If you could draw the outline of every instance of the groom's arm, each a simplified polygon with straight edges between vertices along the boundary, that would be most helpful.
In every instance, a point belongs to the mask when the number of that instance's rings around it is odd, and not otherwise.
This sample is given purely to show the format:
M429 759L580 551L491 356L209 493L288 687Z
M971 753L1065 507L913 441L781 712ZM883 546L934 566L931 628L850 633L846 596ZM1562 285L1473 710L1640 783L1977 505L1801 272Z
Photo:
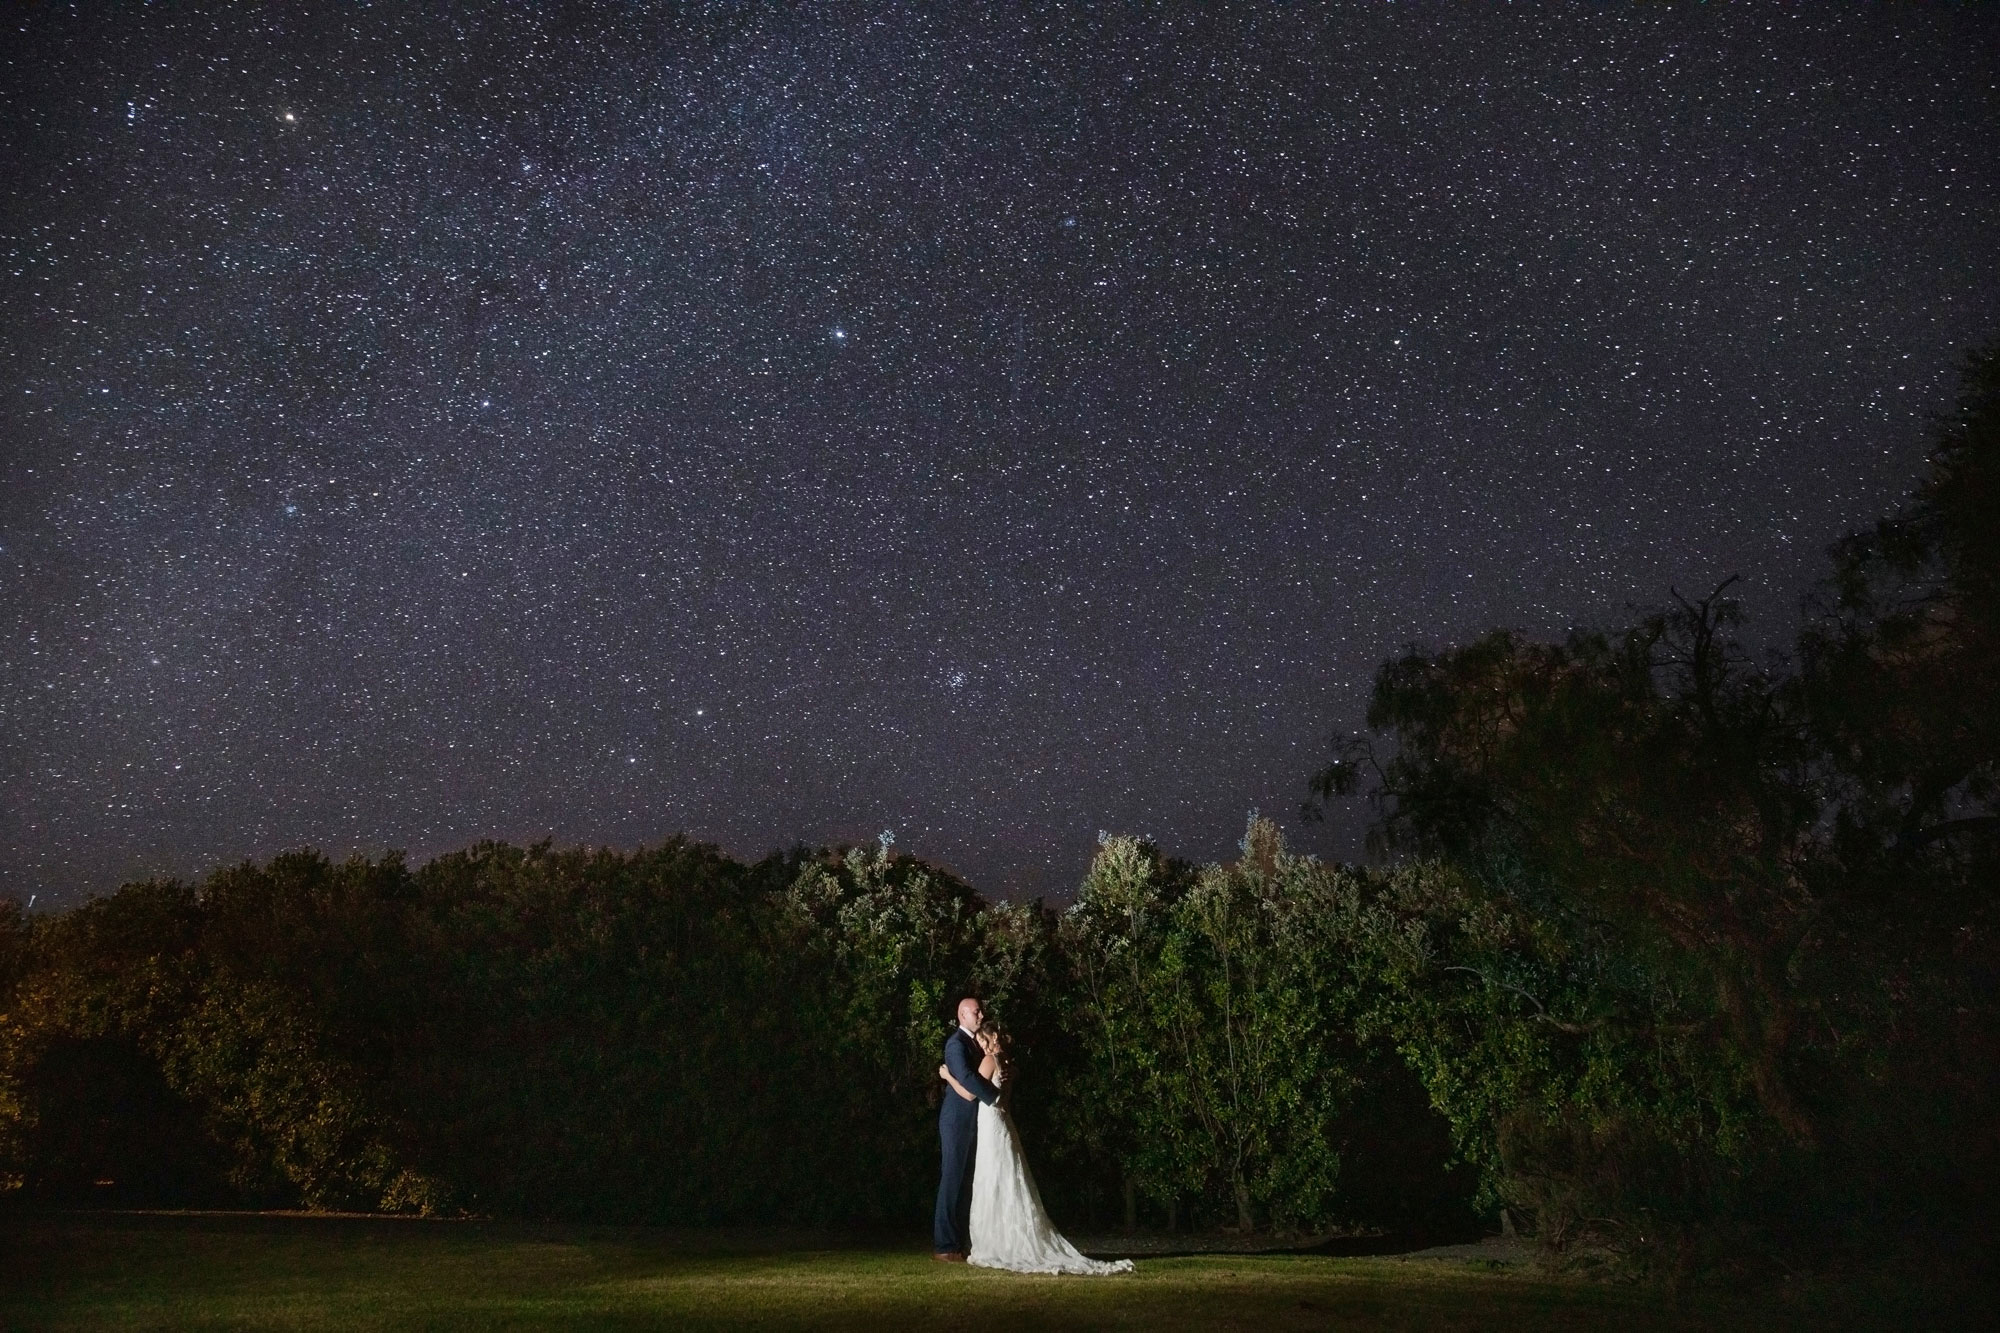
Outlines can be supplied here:
M1001 1091L980 1074L976 1065L970 1059L966 1049L967 1043L951 1040L946 1043L945 1062L958 1084L972 1093L979 1100L989 1105L997 1103Z

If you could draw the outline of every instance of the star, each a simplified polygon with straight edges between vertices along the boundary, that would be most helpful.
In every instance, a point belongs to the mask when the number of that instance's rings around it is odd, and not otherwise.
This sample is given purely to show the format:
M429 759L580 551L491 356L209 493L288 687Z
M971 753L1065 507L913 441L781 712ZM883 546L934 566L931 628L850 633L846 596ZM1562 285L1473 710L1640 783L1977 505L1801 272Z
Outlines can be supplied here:
M1223 6L1203 25L1106 25L1076 6L1024 26L963 5L920 23L785 6L753 24L697 9L640 40L613 12L524 6L508 41L469 53L450 11L349 6L311 29L245 24L220 0L73 7L13 33L34 152L16 156L0 327L29 330L0 362L7 445L0 593L14 647L0 685L11 763L0 767L0 893L60 900L299 845L428 856L491 835L638 845L683 833L755 855L772 840L860 844L886 823L994 896L1073 887L1102 828L1156 830L1175 856L1230 857L1247 807L1294 810L1326 737L1361 725L1374 669L1405 646L1463 642L1497 625L1557 638L1736 569L1751 573L1751 626L1790 624L1832 541L1896 506L1963 351L2000 333L2000 166L1964 109L1991 104L1990 48L1951 7L1896 7L1871 28L1816 5L1774 46L1754 14L1705 15L1713 40L1685 45L1643 6L1577 24L1364 22L1337 8L1288 10L1279 60L1268 15ZM1358 855L1358 828L1295 829L1302 850Z

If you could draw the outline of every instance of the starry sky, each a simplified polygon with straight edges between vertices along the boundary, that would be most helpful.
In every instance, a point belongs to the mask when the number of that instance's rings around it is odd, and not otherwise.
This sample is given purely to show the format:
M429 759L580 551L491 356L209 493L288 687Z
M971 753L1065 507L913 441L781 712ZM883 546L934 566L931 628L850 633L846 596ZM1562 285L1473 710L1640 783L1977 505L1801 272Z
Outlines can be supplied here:
M1906 494L1966 349L2000 335L2000 21L1982 6L1487 7L1432 5L1109 7L206 4L11 6L0 73L0 892L46 905L299 845L423 856L490 837L634 846L684 831L741 853L893 835L996 897L1071 893L1101 829L1143 833L1190 857L1226 855L1252 806L1283 816L1306 846L1343 855L1355 820L1300 828L1295 812L1332 733L1357 726L1375 664L1409 642L1442 646L1500 624L1549 635L1742 571L1756 621L1782 640L1831 540Z

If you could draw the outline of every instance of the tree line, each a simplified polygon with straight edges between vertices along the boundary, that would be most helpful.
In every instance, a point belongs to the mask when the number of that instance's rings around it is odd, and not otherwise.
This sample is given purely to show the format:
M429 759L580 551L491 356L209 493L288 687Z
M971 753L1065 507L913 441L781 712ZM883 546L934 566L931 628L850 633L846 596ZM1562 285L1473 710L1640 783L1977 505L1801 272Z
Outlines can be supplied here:
M5 914L0 1121L7 1185L37 1198L274 1205L688 1222L878 1222L920 1218L933 1185L939 1049L960 992L978 993L1021 1050L1019 1102L1052 1199L1110 1222L1138 1219L1312 1227L1343 1215L1342 1149L1368 1115L1357 1094L1385 1055L1343 1034L1342 998L1317 979L1339 945L1339 921L1371 874L1289 855L1269 821L1254 823L1244 864L1193 869L1132 838L1106 838L1074 908L983 902L964 882L889 847L781 855L751 865L685 839L634 852L483 845L412 868L395 856L334 862L308 851L221 870L198 883L147 881L57 915ZM1422 1168L1442 1171L1449 1149L1440 1128ZM1423 1113L1421 1089L1405 1077L1403 1110Z
M1422 1229L1507 1213L1558 1252L1584 1250L1656 1274L1808 1256L1914 1229L1991 1226L2000 1117L2000 922L2000 355L1972 358L1959 407L1939 422L1928 472L1903 512L1841 542L1787 658L1753 658L1728 584L1604 630L1544 643L1507 632L1383 665L1362 735L1340 741L1310 801L1370 801L1372 862L1340 866L1293 853L1272 821L1252 818L1235 861L1197 866L1137 838L1105 835L1070 906L997 902L891 846L791 852L748 863L684 838L635 852L485 844L422 864L298 852L185 880L139 882L58 915L0 909L0 1189L19 1199L223 1203L641 1221L917 1225L934 1184L938 1049L959 994L979 994L1021 1053L1016 1111L1051 1209L1068 1225L1220 1226L1306 1234L1344 1223Z

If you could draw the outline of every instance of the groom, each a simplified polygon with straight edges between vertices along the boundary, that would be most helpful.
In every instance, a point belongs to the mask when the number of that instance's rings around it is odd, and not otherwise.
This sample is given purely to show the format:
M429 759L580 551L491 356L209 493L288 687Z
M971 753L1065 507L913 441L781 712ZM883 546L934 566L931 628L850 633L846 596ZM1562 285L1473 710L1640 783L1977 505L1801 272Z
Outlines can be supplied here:
M954 1078L978 1100L965 1097L945 1084L938 1124L942 1147L942 1168L934 1218L934 1259L962 1263L969 1252L969 1221L972 1177L977 1138L977 1102L997 1103L1000 1090L977 1072L985 1054L974 1039L983 1024L983 1008L978 1000L968 997L960 1001L957 1010L958 1027L945 1039L944 1062Z

